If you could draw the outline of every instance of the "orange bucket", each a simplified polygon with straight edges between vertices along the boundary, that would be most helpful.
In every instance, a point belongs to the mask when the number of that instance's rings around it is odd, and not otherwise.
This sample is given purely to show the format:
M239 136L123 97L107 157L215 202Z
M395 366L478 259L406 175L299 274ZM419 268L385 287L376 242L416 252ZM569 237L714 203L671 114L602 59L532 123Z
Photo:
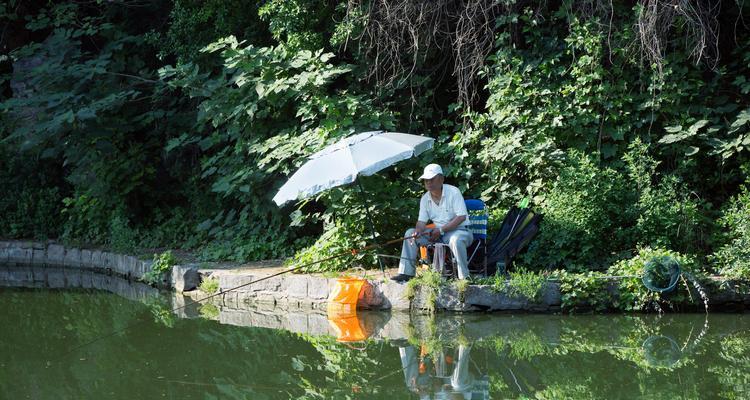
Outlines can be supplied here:
M337 279L336 283L328 298L328 310L351 312L349 311L356 311L357 304L361 290L367 281L363 279L354 277L342 277Z
M366 280L360 278L350 277L342 277L337 279L336 283L328 298L328 320L330 325L336 333L337 340L341 342L355 342L365 340L369 335L363 330L356 313L357 303L362 289L367 282Z

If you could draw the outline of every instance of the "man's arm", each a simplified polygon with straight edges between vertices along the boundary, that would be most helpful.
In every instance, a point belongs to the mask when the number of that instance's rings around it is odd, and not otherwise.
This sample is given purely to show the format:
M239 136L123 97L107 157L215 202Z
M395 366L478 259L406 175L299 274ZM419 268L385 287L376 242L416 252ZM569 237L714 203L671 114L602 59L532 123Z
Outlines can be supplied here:
M465 215L459 215L455 217L449 222L441 227L441 229L436 229L431 232L431 240L435 241L439 239L441 235L440 230L445 233L454 230L462 223L466 220L467 216Z
M415 228L415 236L418 236L422 234L426 228L426 222L421 221L417 221Z
M467 216L465 215L457 215L457 216L453 218L450 222L442 226L443 233L448 232L454 230L461 224L466 220Z

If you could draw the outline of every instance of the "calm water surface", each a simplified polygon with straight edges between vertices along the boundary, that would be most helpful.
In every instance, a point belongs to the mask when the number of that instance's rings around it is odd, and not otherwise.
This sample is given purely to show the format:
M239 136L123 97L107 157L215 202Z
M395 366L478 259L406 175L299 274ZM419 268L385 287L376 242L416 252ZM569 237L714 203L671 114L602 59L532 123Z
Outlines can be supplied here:
M418 317L405 318L412 326L402 327L410 336L390 339L386 333L377 338L345 344L333 336L295 333L284 330L222 324L211 319L219 312L215 307L201 310L207 318L179 318L172 313L169 297L157 295L134 301L105 291L0 289L0 399L325 399L336 398L397 399L422 398L445 399L531 398L548 399L612 399L625 398L669 399L750 398L750 317L740 314L641 316L610 316L506 315ZM382 321L393 317L382 313L375 318Z

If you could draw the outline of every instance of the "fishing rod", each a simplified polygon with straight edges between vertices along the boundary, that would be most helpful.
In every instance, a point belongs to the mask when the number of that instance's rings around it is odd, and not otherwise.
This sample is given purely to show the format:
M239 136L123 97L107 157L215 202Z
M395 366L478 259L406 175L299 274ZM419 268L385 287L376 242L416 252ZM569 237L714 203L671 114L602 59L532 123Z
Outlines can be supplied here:
M266 280L291 272L297 271L310 266L350 255L354 255L398 243L427 234L426 232L392 240L382 243L368 245L358 249L350 249L320 260L314 261L276 273L224 290L218 292L197 300L191 300L186 304L170 310L173 314L178 311L190 306L203 302L207 300L242 288ZM56 359L60 359L81 349L125 331L146 322L146 320L135 322L113 332L77 346L62 355ZM51 361L47 361L48 367Z

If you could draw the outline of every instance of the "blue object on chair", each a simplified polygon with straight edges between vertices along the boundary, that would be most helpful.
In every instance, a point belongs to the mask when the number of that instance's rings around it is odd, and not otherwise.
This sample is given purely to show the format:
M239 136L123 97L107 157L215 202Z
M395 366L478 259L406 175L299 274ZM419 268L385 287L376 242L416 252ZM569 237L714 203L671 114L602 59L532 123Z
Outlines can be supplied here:
M487 239L487 231L488 215L485 209L485 205L483 201L475 199L468 199L464 201L469 214L468 216L470 223L469 229L474 235L474 239Z
M476 199L466 199L465 202L468 213L469 223L470 221L469 229L473 234L474 240L467 250L469 268L470 272L477 273L487 274L486 251L487 228L488 220L488 215L483 201Z

